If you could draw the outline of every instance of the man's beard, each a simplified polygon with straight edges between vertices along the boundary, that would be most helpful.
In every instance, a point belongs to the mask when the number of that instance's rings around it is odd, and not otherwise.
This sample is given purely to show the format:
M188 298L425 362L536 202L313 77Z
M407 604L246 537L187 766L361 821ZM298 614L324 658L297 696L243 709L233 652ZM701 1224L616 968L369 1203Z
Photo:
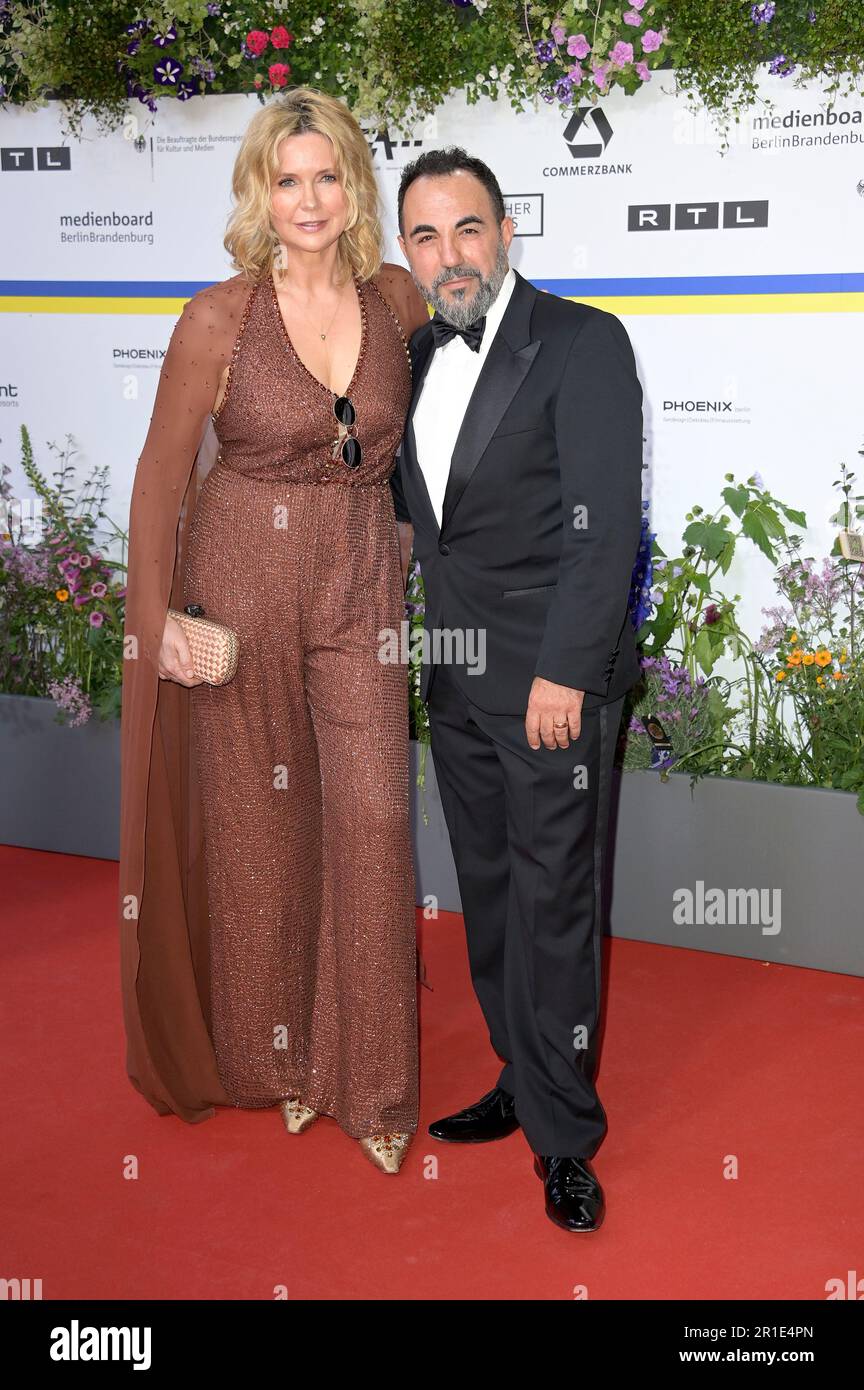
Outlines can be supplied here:
M418 289L443 319L455 328L463 329L486 315L497 297L509 269L507 251L503 238L499 235L495 266L487 279L474 267L466 264L449 267L439 273L431 285L424 285L412 271L412 277ZM477 279L479 285L468 299L469 288L453 291L452 295L445 298L441 292L444 285L451 281L465 278Z

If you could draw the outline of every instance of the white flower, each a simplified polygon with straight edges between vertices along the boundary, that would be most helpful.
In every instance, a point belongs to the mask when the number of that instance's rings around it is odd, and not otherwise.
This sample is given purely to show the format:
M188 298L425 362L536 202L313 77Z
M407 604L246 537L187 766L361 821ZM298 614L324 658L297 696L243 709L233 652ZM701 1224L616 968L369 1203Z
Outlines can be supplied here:
M489 0L474 0L474 7L481 15L488 6Z
M489 77L496 82L499 78L499 72L497 67L493 64L489 70Z
M312 23L310 27L312 33L319 35L325 26L325 18L319 15Z
M501 81L508 82L513 70L513 65L508 63L503 70L501 74Z
M322 76L322 74L320 71L316 71L314 75L314 76L316 80L320 80Z
M475 74L475 82L478 84L483 84L486 80L486 76L482 73Z

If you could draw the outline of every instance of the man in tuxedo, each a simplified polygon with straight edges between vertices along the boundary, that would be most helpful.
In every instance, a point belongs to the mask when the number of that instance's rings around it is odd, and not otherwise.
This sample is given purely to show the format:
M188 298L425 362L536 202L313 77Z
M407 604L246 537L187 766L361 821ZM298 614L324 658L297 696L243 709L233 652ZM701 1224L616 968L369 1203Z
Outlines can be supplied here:
M601 982L601 889L612 762L625 696L640 674L627 601L641 532L642 394L629 337L618 317L538 291L508 265L513 229L495 176L483 162L453 148L424 153L404 170L399 191L400 243L415 282L436 313L411 339L415 391L392 485L400 531L413 524L413 545L426 588L426 631L436 660L424 661L421 692L428 705L432 750L461 893L473 982L495 1049L505 1063L495 1086L477 1102L433 1124L428 1133L442 1141L476 1143L501 1138L522 1127L544 1185L546 1214L567 1231L595 1231L604 1216L604 1195L590 1161L606 1133L606 1116L594 1086Z

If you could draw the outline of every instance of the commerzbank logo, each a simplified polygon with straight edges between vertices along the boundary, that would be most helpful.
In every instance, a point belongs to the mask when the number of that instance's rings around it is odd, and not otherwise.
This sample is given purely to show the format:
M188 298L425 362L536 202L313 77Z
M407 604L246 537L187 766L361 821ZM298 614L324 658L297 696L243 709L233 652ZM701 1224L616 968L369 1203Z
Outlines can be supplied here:
M613 128L602 107L586 105L577 108L569 118L561 134L571 157L571 163L545 166L542 171L545 178L568 178L576 176L600 176L632 173L632 164L628 162L610 163L603 159L613 136Z
M602 107L580 106L573 114L568 122L563 137L573 159L588 159L602 156L612 138L613 132L611 125Z

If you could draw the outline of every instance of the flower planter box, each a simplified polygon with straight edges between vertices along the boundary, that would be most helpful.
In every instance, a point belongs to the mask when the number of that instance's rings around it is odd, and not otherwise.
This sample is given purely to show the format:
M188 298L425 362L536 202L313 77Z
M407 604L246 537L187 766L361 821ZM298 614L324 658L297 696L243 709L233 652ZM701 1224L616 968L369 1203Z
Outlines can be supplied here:
M689 775L672 773L666 782L650 771L614 775L610 819L613 854L607 857L607 931L619 937L864 976L864 916L858 867L864 845L864 824L853 794L707 777L691 789ZM54 701L0 694L0 843L102 858L119 858L120 721L69 728L56 723ZM427 753L425 795L415 788L420 746L411 741L412 821L418 905L461 912L459 891L431 753Z
M120 769L120 720L102 722L95 717L77 729L55 723L57 711L53 700L11 695L0 696L0 843L92 857L115 859L119 857Z
M617 937L864 976L864 915L859 864L864 846L864 824L853 793L782 786L723 778L705 778L691 789L689 775L671 773L666 783L654 772L614 773L610 815L611 856L606 857L606 930ZM431 894L441 910L462 910L431 754L427 754L425 799L429 823L424 824L417 794L414 798L414 834L418 905Z

